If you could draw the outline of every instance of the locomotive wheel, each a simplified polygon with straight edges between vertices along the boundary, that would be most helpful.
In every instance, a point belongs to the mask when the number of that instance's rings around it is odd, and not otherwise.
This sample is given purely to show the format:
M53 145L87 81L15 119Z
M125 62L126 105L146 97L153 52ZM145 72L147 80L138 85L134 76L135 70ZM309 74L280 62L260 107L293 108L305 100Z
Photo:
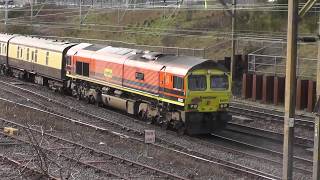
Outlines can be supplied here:
M168 129L169 123L166 121L162 121L161 124L161 128L165 130Z
M140 111L138 114L139 119L143 121L146 121L147 120L147 116L145 111Z
M90 97L85 97L85 102L88 104L90 104Z
M151 120L151 124L156 124L157 122L157 120L159 116L155 116L157 117L152 117Z
M91 96L89 97L90 101L91 104L95 104L96 101L95 100L94 96Z
M81 95L80 94L76 94L76 96L77 100L81 100Z

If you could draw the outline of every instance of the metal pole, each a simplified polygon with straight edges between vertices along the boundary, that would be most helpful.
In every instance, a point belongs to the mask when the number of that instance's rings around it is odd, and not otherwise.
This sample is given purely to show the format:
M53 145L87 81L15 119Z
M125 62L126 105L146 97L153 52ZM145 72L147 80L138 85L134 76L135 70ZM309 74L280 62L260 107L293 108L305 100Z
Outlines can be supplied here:
M293 168L293 151L294 129L295 106L296 102L296 75L297 53L297 41L298 9L298 0L288 0L288 14L287 47L287 55L286 70L285 93L285 108L284 127L284 131L283 154L283 180L292 180Z
M232 46L231 63L230 72L232 80L234 78L235 64L235 52L236 46L235 48L236 44L235 34L236 24L236 0L233 0L232 3Z
M31 32L33 32L33 0L30 0L30 17L31 23L30 21L31 27Z
M313 180L317 180L320 179L320 164L319 160L320 154L320 119L319 115L317 115L315 116L314 135L314 144L313 163ZM320 40L318 40L318 52L317 71L317 75L316 92L318 98L320 95ZM318 31L318 35L320 35L320 16L319 14Z
M118 9L117 14L117 23L119 26L120 22L120 5L121 5L119 1L118 3L118 7L117 11Z
M79 0L79 14L80 26L81 28L82 20L82 0Z
M5 32L7 32L7 28L8 14L8 0L6 0L5 3Z
M32 25L33 17L33 0L30 0L30 17L31 23Z

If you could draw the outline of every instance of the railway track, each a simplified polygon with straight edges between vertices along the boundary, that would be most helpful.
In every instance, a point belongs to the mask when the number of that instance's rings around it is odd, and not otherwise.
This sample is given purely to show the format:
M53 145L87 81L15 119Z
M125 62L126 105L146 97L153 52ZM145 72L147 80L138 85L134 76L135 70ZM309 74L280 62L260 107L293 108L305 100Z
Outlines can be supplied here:
M10 179L14 178L21 179L19 178L27 179L31 179L29 180L36 179L41 179L54 180L58 180L60 179L52 176L50 176L46 175L35 169L27 167L27 166L14 159L10 158L3 154L0 154L0 167L7 166L5 167L12 166L8 169L12 170L9 172L4 172L5 170L5 168L2 169L0 174L2 178L6 178ZM14 171L19 171L19 169L21 174L20 174L18 178L17 176L12 174ZM1 173L7 173L7 175L3 174Z
M229 122L227 128L227 130L237 132L241 132L241 133L250 135L260 137L267 139L275 140L281 142L283 142L283 133L280 133L268 130L256 128L249 126L244 125L233 122ZM313 139L307 139L309 138L295 136L294 142L295 144L304 148L312 148L313 146Z
M280 179L279 177L275 176L247 167L234 163L215 158L211 156L205 155L195 151L190 151L190 150L178 145L170 143L163 139L157 137L158 144L153 145L159 148L165 148L171 151L199 160L204 161L208 163L218 165L225 168L244 174L249 177L259 178L264 179ZM95 118L97 120L110 123L114 125L114 123L101 117L96 116L92 114L74 108L66 107L66 105L62 104L44 96L23 88L4 82L6 85L18 88L20 90L36 96L40 98L45 99L51 103L56 103L62 106L77 112L87 117ZM91 124L80 122L76 120L68 118L63 115L64 118L75 123L79 123L84 126L93 128L100 131L107 131L110 133L108 130ZM140 131L119 124L115 124L127 132L129 131L140 136L144 133ZM133 139L137 141L142 141L142 138L132 137L126 137ZM58 116L62 116L61 114L51 111L50 113L56 114ZM124 136L118 133L112 132L121 136ZM164 143L166 147L163 146ZM8 92L15 93L10 91ZM35 103L39 105L39 103ZM48 108L45 109L49 110Z
M14 126L16 128L30 131L34 133L38 136L45 136L46 141L49 141L50 147L39 147L51 153L55 153L55 149L61 150L58 145L62 144L66 147L70 147L77 148L79 156L73 154L71 158L70 155L66 155L69 148L62 148L64 152L59 154L59 156L75 162L87 168L91 168L100 173L105 173L106 177L116 179L146 178L147 177L165 179L187 179L176 175L167 173L149 166L142 164L117 156L110 154L111 153L102 152L91 147L86 146L60 137L52 135L48 133L25 126L2 118L0 118L0 121L8 125ZM22 137L23 133L18 136L12 136L12 138L32 146L36 145ZM121 167L110 168L112 163L112 167L117 164L121 166ZM71 154L74 150L72 148ZM109 170L113 168L113 171Z
M284 117L283 112L256 107L235 102L232 102L230 106L229 111L234 115L239 115L252 118L253 119L261 120L261 119L278 123L283 123L284 119ZM312 117L297 115L295 121L296 126L303 127L301 128L313 129L314 125L314 122Z
M244 134L248 135L248 134L253 137L256 137L255 133L249 133L245 131L243 131L243 129L230 128L225 130L228 133L213 133L209 136L211 137L215 137L213 138L218 139L225 141L227 141L231 144L235 144L238 146L244 146L251 149L256 149L260 151L264 151L264 152L272 154L276 156L282 157L283 155L283 153L279 151L273 150L273 149L257 145L254 144L246 141L240 140L237 139L232 136L240 136L238 135ZM313 162L311 159L309 159L296 156L293 156L295 161L305 165L308 165L311 169ZM301 172L307 173L311 173L313 172L308 169L304 168L299 168L295 167L295 169ZM231 132L235 132L238 134L236 135L230 135L228 134L229 130ZM282 164L281 160L277 162L274 163ZM261 137L265 138L264 136Z
M108 177L116 180L119 179L129 179L124 176L111 172L105 168L81 160L86 159L94 158L92 154L88 154L83 153L84 149L81 149L81 152L76 152L74 146L65 143L53 138L42 131L32 129L29 127L15 123L6 119L0 118L0 124L3 124L18 128L19 130L19 136L8 136L23 145L31 148L29 151L39 153L34 154L31 159L25 159L13 157L9 158L7 153L5 157L6 157L21 166L22 169L26 168L31 169L36 172L41 173L38 169L41 169L49 175L43 175L43 178L47 177L58 180L63 179L65 174L63 172L63 168L67 169L69 164L75 166L70 168L68 173L72 173L72 168L76 172L80 172L84 173L91 170L94 172L93 177L91 176L84 178L97 178ZM35 143L39 140L46 141L45 145ZM15 152L19 153L15 146L13 149L9 150L11 152ZM23 148L22 152L24 153L29 152L27 148ZM32 133L32 137L27 134L26 131L27 130ZM6 136L6 133L0 132L0 136ZM32 167L34 165L36 169L27 167L30 163ZM50 174L51 172L58 172L58 171L62 171L60 173ZM44 167L48 165L48 171L45 171L46 167ZM60 164L61 167L55 166L56 164ZM32 164L31 161L35 161L37 163ZM36 140L37 136L42 136L37 139ZM29 141L33 138L33 142ZM71 149L72 153L68 153ZM62 147L62 144L67 146ZM47 136L46 139L42 137ZM43 164L43 167L40 165ZM50 173L49 169L51 169ZM38 134L33 133L34 132Z

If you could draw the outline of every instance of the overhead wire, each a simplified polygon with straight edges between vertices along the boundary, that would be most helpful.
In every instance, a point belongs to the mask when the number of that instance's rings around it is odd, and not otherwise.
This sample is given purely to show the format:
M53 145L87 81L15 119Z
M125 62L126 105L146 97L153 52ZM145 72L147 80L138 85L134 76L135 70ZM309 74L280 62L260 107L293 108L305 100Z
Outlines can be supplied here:
M154 30L157 28L150 28L144 27L141 29L145 31L141 31L123 30L122 31L116 30L113 31L109 30L103 30L86 28L82 27L82 28L75 27L68 25L56 23L56 24L52 23L51 25L46 22L42 22L38 23L36 22L32 22L35 23L31 26L46 26L50 28L63 28L79 30L84 31L89 31L87 30L100 32L121 33L137 34L158 35L172 36L181 37L202 37L206 38L211 37L217 34L215 34L208 36L199 35L185 34L181 33L179 34L175 33L161 32L149 32L146 30ZM206 32L189 29L188 30L166 29L161 29L161 28L157 30L164 31L174 31L190 33L199 33L199 32L207 34L210 33L214 33L211 31L206 31ZM10 24L7 25L15 26L13 25L27 26L27 21L24 22L12 21L12 18L8 19ZM83 24L83 26L95 27L96 26L107 26L109 25L89 24ZM259 35L255 34L246 34L246 37L258 37L259 39ZM219 35L229 36L232 33L228 32L230 33L219 33ZM119 26L116 28L129 28L128 26ZM65 12L61 14L68 13L75 13L79 11L73 11L71 12ZM47 14L43 15L38 15L38 17L44 16L51 16ZM140 27L130 27L130 28L135 29L140 29ZM105 9L117 10L113 8L103 8ZM73 16L65 16L68 17L74 17L79 15L75 15ZM284 37L281 33L278 37ZM265 37L264 35L260 35L260 37ZM222 8L222 10L226 10L226 8ZM57 13L53 14L50 15L57 15ZM73 24L74 26L78 26L79 25ZM69 8L72 9L78 9L76 8ZM280 5L283 7L286 5ZM189 10L191 9L187 9L185 10ZM241 35L240 32L239 35ZM136 10L138 9L133 9ZM15 23L17 24L12 24Z

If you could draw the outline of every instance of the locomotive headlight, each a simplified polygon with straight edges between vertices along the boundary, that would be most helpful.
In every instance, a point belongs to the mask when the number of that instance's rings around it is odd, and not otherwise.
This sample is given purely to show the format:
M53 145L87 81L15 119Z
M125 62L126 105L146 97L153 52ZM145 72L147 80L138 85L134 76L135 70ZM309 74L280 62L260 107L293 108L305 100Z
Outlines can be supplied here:
M198 107L198 105L196 104L189 104L189 109L197 109Z
M228 104L220 104L220 106L219 104L220 108L226 108L230 105Z

